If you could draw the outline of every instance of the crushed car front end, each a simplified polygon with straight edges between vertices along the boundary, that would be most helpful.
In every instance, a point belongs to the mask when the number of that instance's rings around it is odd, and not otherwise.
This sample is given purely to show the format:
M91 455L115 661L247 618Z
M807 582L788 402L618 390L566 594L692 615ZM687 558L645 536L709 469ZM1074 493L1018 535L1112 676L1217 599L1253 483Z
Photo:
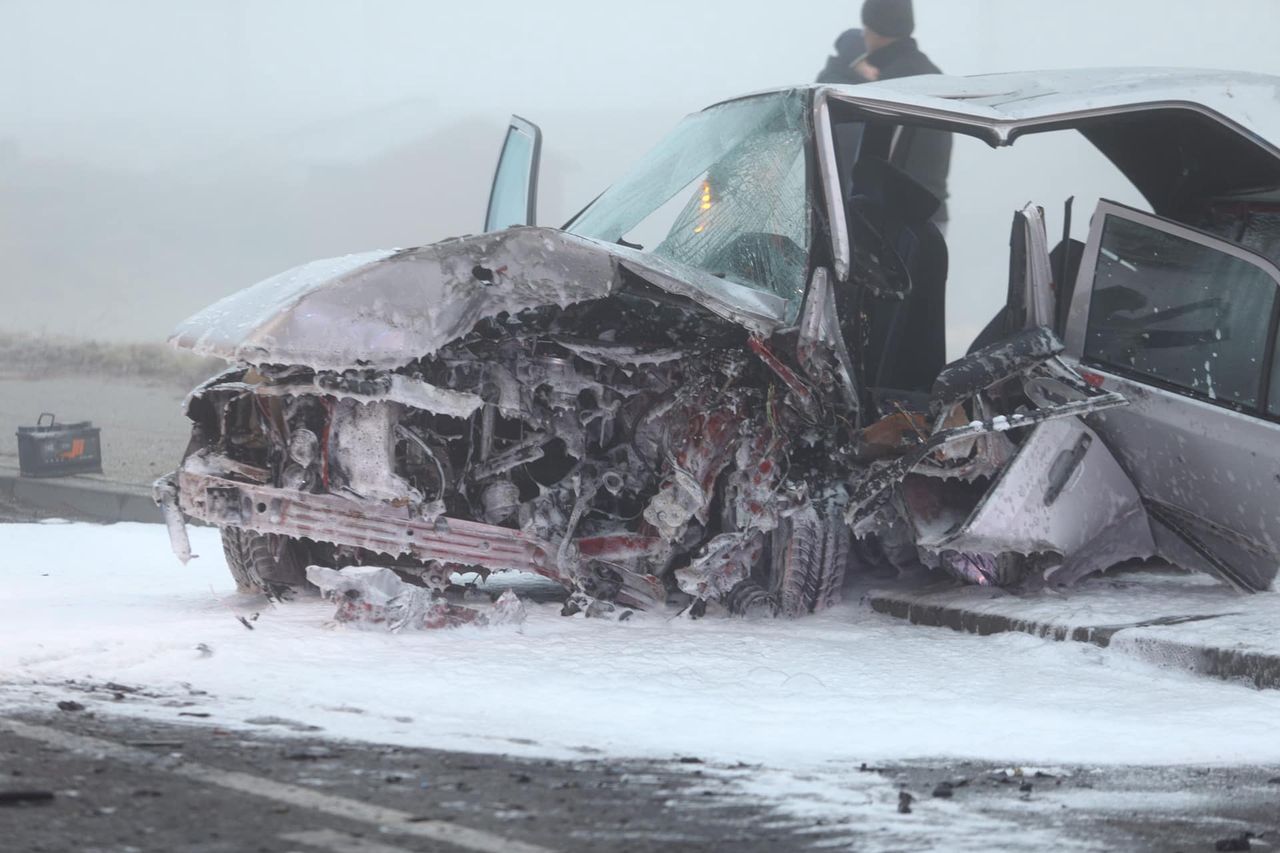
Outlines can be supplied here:
M635 608L799 616L838 602L848 573L867 568L929 568L977 585L1064 584L1122 561L1156 554L1142 497L1087 419L1127 401L1087 382L1068 363L1040 298L1050 288L1044 263L1029 263L1001 338L944 368L939 327L903 336L930 298L929 270L893 247L906 228L914 246L928 243L932 200L885 162L861 164L849 174L859 190L846 202L820 88L744 98L696 115L564 229L519 227L409 250L374 253L307 265L218 302L180 327L174 343L233 365L188 398L193 440L180 469L156 485L178 555L189 559L184 524L190 518L221 527L228 564L240 587L281 595L308 582L309 572L380 566L444 599L457 574L514 570L539 574L566 587L565 613L618 614ZM1029 208L1017 221L1026 257L1040 260L1044 225Z

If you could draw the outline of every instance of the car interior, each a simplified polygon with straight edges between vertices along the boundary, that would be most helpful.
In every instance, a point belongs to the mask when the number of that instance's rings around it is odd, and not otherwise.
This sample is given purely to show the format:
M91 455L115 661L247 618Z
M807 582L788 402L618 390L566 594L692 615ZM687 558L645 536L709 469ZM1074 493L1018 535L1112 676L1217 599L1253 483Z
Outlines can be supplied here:
M905 126L880 119L860 117L846 105L836 105L833 114L838 164L852 249L851 286L839 293L838 302L845 339L862 370L861 385L875 398L889 395L916 410L947 363L946 349L949 254L945 235L932 220L943 203L903 168L915 134L938 136L938 125ZM1141 192L1159 218L1208 232L1273 259L1280 259L1280 196L1265 187L1280 186L1280 168L1275 157L1241 134L1206 115L1185 110L1159 109L1100 118L1072 126L1038 128L1082 133ZM1048 261L1053 272L1056 333L1063 336L1086 245L1070 236L1069 231L1054 242ZM968 347L969 355L1005 340L1022 329L1024 321L1019 308L1025 290L1017 252L1019 221L1015 216L1007 302Z

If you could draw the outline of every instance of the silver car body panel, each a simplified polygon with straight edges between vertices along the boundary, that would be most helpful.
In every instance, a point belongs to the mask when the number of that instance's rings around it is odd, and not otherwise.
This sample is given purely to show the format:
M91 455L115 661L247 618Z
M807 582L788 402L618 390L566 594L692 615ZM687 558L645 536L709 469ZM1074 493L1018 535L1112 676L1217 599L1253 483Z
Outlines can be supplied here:
M189 517L214 525L229 525L265 534L274 534L361 547L390 556L419 555L427 559L501 571L511 570L535 573L562 581L552 557L555 547L521 531L463 520L421 516L402 509L398 514L389 513L385 501L333 495L303 495L294 490L235 480L204 472L198 465L188 465L177 475L174 484L183 496L182 511Z
M1231 582L1246 589L1269 587L1280 565L1280 466L1275 449L1280 446L1280 425L1121 377L1091 366L1084 368L1105 378L1105 387L1129 399L1129 407L1096 415L1090 421L1126 468L1147 501L1178 508L1202 521L1192 527L1217 527L1231 533L1248 552L1262 548L1269 556L1249 567L1237 559L1230 560L1246 577ZM1160 550L1182 565L1220 576L1224 573L1201 555L1175 555L1167 545Z
M828 91L824 89L816 93L814 110L819 171L822 183L824 199L830 213L829 224L835 275L839 282L848 281L852 262L852 251L837 162L837 156L828 103Z
M565 305L610 295L618 280L613 259L589 242L560 232L538 229L515 229L500 234L449 241L418 249L378 252L304 265L221 300L183 323L170 341L199 354L247 364L296 364L334 371L359 366L390 369L432 352L470 331L481 319L551 304Z
M1058 578L1081 577L1131 559L1152 557L1156 551L1140 495L1127 474L1096 434L1078 419L1048 421L1037 426L964 525L956 531L924 533L919 540L921 547L937 552L949 550L981 554L1038 552L1068 555L1068 562L1054 573Z
M173 345L236 363L304 365L325 371L358 367L390 369L429 354L470 332L481 320L550 305L566 306L611 295L621 286L621 266L662 289L693 299L717 314L764 336L781 327L785 314L784 300L651 255L546 228L516 228L494 234L451 240L418 249L374 252L306 264L225 298L185 321L170 339Z
M1092 297L1106 218L1118 215L1240 259L1266 272L1280 286L1280 267L1247 249L1161 218L1105 201L1099 205L1079 275L1066 328L1066 357L1100 378L1105 388L1123 395L1131 403L1127 408L1095 415L1090 421L1134 479L1145 500L1158 506L1179 508L1185 524L1201 528L1206 539L1232 539L1244 553L1262 557L1230 560L1244 576L1223 578L1246 589L1269 587L1280 565L1280 483L1280 423L1121 375L1084 359ZM1188 567L1222 575L1223 571L1171 533L1166 525L1156 525L1162 553Z
M1280 150L1272 141L1280 139L1280 112L1277 108L1277 78L1262 74L1177 68L1120 68L999 74L968 77L930 75L856 86L824 86L828 98L853 104L884 117L907 116L938 119L965 126L994 145L1009 145L1023 132L1063 125L1092 117L1165 108L1189 109L1211 116L1244 132L1280 156Z

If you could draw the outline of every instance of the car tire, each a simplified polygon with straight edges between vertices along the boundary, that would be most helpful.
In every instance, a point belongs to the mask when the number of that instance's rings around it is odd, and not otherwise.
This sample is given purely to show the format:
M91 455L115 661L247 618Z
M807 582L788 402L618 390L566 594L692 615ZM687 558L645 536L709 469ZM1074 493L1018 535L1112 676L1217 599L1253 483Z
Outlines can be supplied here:
M274 598L283 597L297 589L306 587L307 548L303 542L287 537L270 534L261 534L236 528L222 528L223 549L228 567L240 592L261 593Z
M841 510L834 506L824 514L811 507L805 509L784 520L774 535L774 583L780 615L794 618L828 609L841 601L846 577L854 557L852 532L845 522Z

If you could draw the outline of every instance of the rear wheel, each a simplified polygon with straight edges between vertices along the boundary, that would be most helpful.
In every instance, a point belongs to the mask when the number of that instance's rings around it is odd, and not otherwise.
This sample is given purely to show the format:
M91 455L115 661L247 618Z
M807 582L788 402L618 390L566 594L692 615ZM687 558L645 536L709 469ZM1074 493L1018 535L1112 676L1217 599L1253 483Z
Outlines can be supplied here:
M258 592L273 597L281 597L307 585L305 572L308 562L306 545L299 540L272 534L260 534L236 528L222 528L222 541L227 564L240 592Z

